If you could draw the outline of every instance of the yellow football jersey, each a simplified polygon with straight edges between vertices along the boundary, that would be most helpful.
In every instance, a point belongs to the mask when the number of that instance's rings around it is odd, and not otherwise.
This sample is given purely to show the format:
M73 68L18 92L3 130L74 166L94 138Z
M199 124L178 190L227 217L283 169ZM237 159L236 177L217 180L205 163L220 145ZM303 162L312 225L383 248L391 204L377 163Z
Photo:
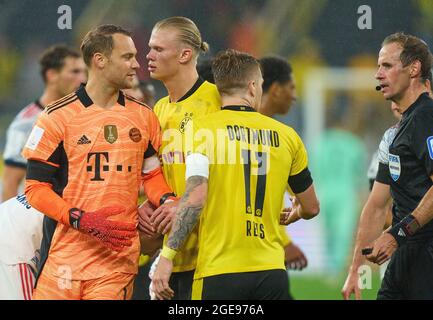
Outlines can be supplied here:
M194 147L187 152L201 153L207 156L210 162L209 171L208 199L201 215L199 230L199 252L194 279L220 274L277 269L285 269L283 243L279 221L284 193L288 183L296 193L305 191L312 182L307 166L307 154L301 139L293 129L273 119L260 114L250 107L238 106L226 106L223 110L206 116L194 122Z
M171 103L168 96L160 99L154 107L154 111L160 121L162 136L162 143L158 153L163 167L164 177L170 186L178 196L184 195L185 187L185 146L192 143L192 126L193 119L221 110L221 101L216 86L206 81L199 79L190 91L177 102ZM196 265L198 239L197 241L198 226L179 251L174 260L173 272L181 272L194 270ZM167 235L164 239L164 244L167 240Z

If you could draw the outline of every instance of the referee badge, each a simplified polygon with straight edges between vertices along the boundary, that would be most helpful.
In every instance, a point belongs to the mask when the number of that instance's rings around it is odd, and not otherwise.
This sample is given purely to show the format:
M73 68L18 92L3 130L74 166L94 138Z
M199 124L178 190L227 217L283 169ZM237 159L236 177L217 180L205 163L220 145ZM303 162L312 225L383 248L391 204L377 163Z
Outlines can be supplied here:
M389 153L388 157L389 161L389 168L390 174L393 180L396 181L399 179L401 171L400 157L398 155L394 155L390 153Z
M430 158L433 159L433 136L431 136L427 138L427 145L429 153Z
M112 144L116 141L118 137L118 133L117 128L115 125L107 125L105 126L104 127L104 134L105 140L111 144Z

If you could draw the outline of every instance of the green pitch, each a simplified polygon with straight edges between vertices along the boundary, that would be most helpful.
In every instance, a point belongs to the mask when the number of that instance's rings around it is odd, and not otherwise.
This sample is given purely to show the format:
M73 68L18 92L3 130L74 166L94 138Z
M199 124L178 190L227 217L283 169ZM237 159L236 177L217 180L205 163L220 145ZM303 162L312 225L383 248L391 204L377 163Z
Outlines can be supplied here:
M321 275L301 276L291 271L290 276L291 291L296 300L342 300L341 290L345 280L346 276L345 274L333 279L326 278L326 276ZM362 300L375 300L380 284L379 273L373 273L371 289L364 289L362 292Z

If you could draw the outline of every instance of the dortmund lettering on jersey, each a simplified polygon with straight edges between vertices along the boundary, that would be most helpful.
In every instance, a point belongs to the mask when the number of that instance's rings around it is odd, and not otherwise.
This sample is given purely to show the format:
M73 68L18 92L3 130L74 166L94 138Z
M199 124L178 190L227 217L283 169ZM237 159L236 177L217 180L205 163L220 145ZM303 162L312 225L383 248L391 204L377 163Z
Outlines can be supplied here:
M221 105L220 97L215 85L199 79L190 91L177 102L171 103L168 96L159 100L155 106L154 110L161 124L162 140L159 156L162 163L164 175L167 182L177 195L181 196L185 190L185 150L192 142L192 123L197 118L220 110ZM184 245L175 258L173 271L178 272L189 271L195 269L197 254L197 235L198 229L187 240Z
M206 116L194 122L193 127L194 142L193 148L187 152L201 153L207 156L210 162L209 170L208 199L201 216L199 231L199 251L195 279L218 274L256 271L260 270L285 269L283 245L280 233L279 220L283 198L290 177L297 176L307 170L307 156L305 148L301 140L294 130L277 121L256 112L253 108L238 106L228 106L223 110ZM301 187L290 185L296 192L304 192L311 182Z

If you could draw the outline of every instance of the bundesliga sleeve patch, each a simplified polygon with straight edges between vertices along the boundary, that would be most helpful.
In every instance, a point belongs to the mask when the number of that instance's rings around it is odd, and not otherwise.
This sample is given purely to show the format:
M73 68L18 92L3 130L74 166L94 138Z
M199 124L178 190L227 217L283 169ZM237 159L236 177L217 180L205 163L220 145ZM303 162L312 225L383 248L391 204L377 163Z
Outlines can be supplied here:
M35 150L39 143L44 133L44 129L41 128L35 125L29 137L25 146L30 149L33 150Z
M400 158L398 155L394 155L390 153L389 153L388 157L389 161L389 168L390 174L393 180L396 181L399 179L401 173L401 169Z
M429 136L431 137L428 137L426 143L427 141L427 145L429 153L430 158L433 159L433 136Z

